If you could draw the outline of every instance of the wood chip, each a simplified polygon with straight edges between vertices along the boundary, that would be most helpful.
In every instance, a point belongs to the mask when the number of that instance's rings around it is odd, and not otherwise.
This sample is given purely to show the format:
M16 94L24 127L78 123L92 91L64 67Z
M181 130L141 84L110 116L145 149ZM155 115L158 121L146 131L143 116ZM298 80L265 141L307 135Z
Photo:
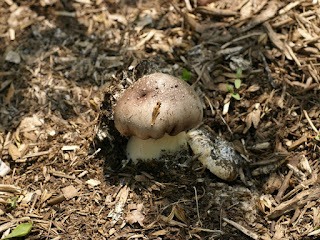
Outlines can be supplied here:
M250 20L246 26L241 29L241 32L245 32L262 23L270 19L275 16L278 10L279 4L279 2L277 1L269 1L265 10L264 10L258 15L254 17Z
M100 185L101 183L99 180L91 179L87 180L86 182L89 186L94 187Z
M271 219L274 219L291 211L301 207L303 206L310 201L312 201L317 200L320 196L320 187L313 187L313 188L305 190L300 193L299 192L296 196L289 200L282 203L273 209L271 211L268 217Z
M0 184L0 191L7 192L17 193L21 193L21 189L19 187L12 185L4 184Z
M78 191L80 191L73 186L71 185L69 186L62 189L62 190L64 197L68 200L78 195Z
M215 16L221 16L219 17L228 16L234 16L238 14L236 11L234 11L227 9L219 9L206 6L200 6L195 9L196 12L198 12Z
M64 146L60 149L63 151L73 151L80 148L80 147L76 145L73 145L69 146Z

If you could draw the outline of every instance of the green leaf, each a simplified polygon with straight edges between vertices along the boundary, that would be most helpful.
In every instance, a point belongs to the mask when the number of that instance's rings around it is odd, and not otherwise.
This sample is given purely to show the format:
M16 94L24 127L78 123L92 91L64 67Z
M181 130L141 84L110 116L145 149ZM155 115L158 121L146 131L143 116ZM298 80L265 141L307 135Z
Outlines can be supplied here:
M242 76L242 68L238 68L236 74L237 78L239 78L239 80Z
M227 83L226 82L226 87L229 92L232 93L233 93L233 89L232 86L231 86Z
M235 80L234 84L236 89L239 89L241 85L241 80L239 79L235 79Z
M191 71L190 73L187 69L183 68L182 73L182 79L187 82L191 79Z
M315 139L319 141L320 141L320 134L316 136Z
M232 93L232 97L236 99L236 100L240 100L241 99L239 94L237 93Z
M27 223L22 223L20 224L14 229L12 231L9 235L4 238L5 239L9 239L19 237L23 237L27 235L31 231L33 224L32 220L31 222Z

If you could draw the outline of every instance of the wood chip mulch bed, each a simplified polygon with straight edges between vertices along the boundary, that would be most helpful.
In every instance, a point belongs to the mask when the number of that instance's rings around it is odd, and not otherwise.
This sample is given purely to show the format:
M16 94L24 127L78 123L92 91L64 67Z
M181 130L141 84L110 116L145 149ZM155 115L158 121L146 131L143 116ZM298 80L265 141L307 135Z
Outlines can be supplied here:
M0 159L0 231L4 237L21 223L32 222L33 226L26 239L276 239L317 239L320 233L320 187L319 182L320 130L320 6L318 1L306 0L289 1L219 0L132 1L118 0L44 0L24 1L5 0L0 2ZM205 107L204 123L224 139L232 142L234 147L244 157L246 164L239 167L240 177L234 182L224 182L202 167L195 157L174 161L164 165L135 165L119 160L123 155L124 144L112 145L111 129L105 133L110 145L99 142L103 128L112 128L112 108L122 91L143 75L155 72L163 72L179 77L192 74L188 82L196 87Z

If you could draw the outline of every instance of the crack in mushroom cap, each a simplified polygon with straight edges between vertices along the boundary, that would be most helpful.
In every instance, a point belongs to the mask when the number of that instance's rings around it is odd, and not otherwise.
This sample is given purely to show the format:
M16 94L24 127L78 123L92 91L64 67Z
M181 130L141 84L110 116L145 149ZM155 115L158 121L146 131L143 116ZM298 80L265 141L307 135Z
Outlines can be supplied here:
M166 74L160 73L155 73L141 78L126 90L117 102L114 113L115 126L121 134L128 136L133 135L145 140L149 138L157 139L161 138L165 133L174 136L181 132L192 128L201 123L203 116L203 109L199 97L192 87L182 80ZM153 112L158 102L161 102L159 115L155 119L154 125L151 125Z

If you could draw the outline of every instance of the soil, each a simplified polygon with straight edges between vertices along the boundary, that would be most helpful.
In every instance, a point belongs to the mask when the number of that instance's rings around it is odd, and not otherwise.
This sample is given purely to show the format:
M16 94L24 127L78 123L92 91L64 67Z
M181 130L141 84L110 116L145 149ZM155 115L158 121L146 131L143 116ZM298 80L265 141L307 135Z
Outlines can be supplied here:
M22 1L6 0L0 2L0 122L0 231L3 238L22 223L32 223L31 231L20 234L23 239L270 239L316 239L320 232L320 187L318 179L320 147L320 63L320 6L318 1L190 0L161 1L89 0L44 0ZM113 110L121 94L142 76L156 72L166 73L178 77L192 85L201 99L204 109L203 125L214 134L231 143L233 147L243 157L243 164L238 165L238 179L229 182L222 180L203 167L191 150L186 154L173 154L160 160L135 165L126 159L125 149L128 138L120 135L114 126Z

